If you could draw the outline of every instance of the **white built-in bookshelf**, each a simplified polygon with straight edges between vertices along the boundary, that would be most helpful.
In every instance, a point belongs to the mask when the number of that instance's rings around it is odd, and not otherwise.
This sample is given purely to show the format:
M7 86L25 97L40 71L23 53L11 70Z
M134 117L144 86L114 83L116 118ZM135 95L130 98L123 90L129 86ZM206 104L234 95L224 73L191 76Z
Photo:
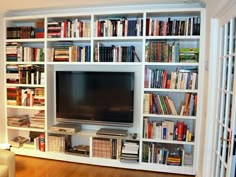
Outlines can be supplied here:
M201 129L203 76L204 54L202 49L203 41L205 11L204 8L183 6L175 7L160 6L156 5L152 6L138 6L137 10L129 6L102 10L98 8L66 11L61 12L56 10L39 12L32 15L26 12L20 12L5 17L4 59L5 63L4 80L6 131L8 144L16 137L20 136L28 138L34 136L31 146L12 147L11 150L18 154L90 164L135 169L186 174L196 174L198 166L199 146L199 140ZM127 137L100 137L96 135L96 131L103 126L88 125L82 124L80 132L73 134L54 133L49 128L56 123L55 98L55 72L60 70L93 71L131 71L135 73L134 114L134 122L133 127L125 128L132 134L137 132L137 138ZM90 150L89 154L83 155L72 153L65 153L65 140L68 136L71 140L72 146L84 145ZM128 163L123 159L121 147L128 146L126 142L133 143L138 149L134 160ZM117 148L106 149L111 153L105 156L100 154L99 143L104 145L104 142ZM62 57L58 48L61 44L64 48ZM62 146L61 150L58 146Z

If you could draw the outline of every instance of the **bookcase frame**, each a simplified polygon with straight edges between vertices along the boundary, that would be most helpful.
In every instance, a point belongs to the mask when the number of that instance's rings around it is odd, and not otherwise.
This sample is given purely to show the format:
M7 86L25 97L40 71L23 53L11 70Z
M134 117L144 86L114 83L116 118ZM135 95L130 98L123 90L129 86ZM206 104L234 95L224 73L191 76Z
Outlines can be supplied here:
M156 5L151 6L146 5L144 6L138 6L136 11L132 6L105 8L89 8L73 9L68 13L67 9L49 11L51 10L42 11L35 11L33 16L28 12L18 12L10 14L4 18L4 37L7 33L6 28L16 21L23 24L27 20L32 21L39 19L44 19L44 38L36 39L8 39L4 38L4 73L6 73L6 66L9 64L43 64L45 72L45 84L42 86L45 90L45 108L39 108L45 110L45 128L41 129L22 127L12 127L7 125L7 117L12 114L11 111L14 111L22 113L22 109L37 110L33 107L7 106L7 93L6 88L13 85L6 84L6 74L4 74L4 83L6 132L6 142L8 142L16 135L26 134L30 131L33 131L45 133L46 140L46 152L23 148L11 148L11 150L18 154L51 159L90 164L124 168L145 170L174 173L197 175L200 144L202 116L203 90L204 76L203 78L204 58L204 45L205 13L205 9L200 7L195 7L184 5L174 5L170 6ZM128 164L112 159L95 158L90 155L90 157L82 157L70 154L51 152L47 152L48 137L50 133L50 126L56 123L55 112L55 71L60 70L67 70L82 70L101 71L105 70L128 71L134 71L136 83L135 88L137 90L135 94L134 117L134 127L129 128L129 133L138 133L139 149L139 163L132 163ZM189 92L188 90L164 89L154 89L144 88L144 71L147 66L161 67L196 66L198 69L198 89L191 92L198 94L197 115L184 117L180 116L143 114L143 97L145 92L157 92L177 94ZM187 40L185 41L197 40L200 51L198 64L186 63L150 63L145 61L145 45L147 40ZM145 36L146 19L150 13L156 16L164 14L165 16L172 15L183 15L187 16L193 14L198 14L201 20L200 36ZM165 140L157 140L147 139L143 137L143 117L151 117L158 120L160 118L164 120L185 120L194 122L194 142L188 142ZM174 166L142 162L142 147L144 142L187 145L193 147L193 166ZM114 37L97 37L95 34L95 20L102 16L107 18L114 17L114 14L119 17L124 15L129 16L135 16L137 15L143 19L143 36ZM68 18L74 17L90 19L91 23L90 27L91 37L81 38L47 38L47 23L54 18ZM58 41L66 41L68 40L83 44L88 43L91 47L91 62L58 62L48 61L48 55L47 50L51 43ZM94 49L97 42L101 42L106 44L117 43L133 44L139 49L137 52L142 62L134 61L136 62L94 62ZM45 52L44 57L44 61L39 63L33 62L7 62L6 57L6 44L9 42L16 42L25 43L29 45L36 43L40 43L43 47ZM90 146L90 151L92 151L92 140L100 126L82 125L82 131L72 135L85 140ZM35 88L37 86L15 84L12 86L29 87Z

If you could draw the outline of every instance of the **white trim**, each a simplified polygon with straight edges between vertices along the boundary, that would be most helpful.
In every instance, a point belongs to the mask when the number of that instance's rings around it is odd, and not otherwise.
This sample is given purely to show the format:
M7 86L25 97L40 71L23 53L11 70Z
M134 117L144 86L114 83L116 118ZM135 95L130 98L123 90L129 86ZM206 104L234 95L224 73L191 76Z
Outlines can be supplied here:
M218 20L216 19L212 19L211 22L211 35L210 39L211 43L210 49L209 66L209 71L208 86L209 84L208 91L208 95L207 100L208 100L207 104L206 125L206 130L205 146L203 162L203 171L202 176L205 177L213 177L212 170L213 163L214 149L213 151L214 146L213 139L214 141L215 133L214 135L215 130L215 126L212 126L212 122L214 122L215 103L216 101L216 92L213 90L216 90L216 86L217 80L216 75L217 61L216 59L218 55L216 48L218 48L218 42L219 38L218 33L219 35L218 28Z

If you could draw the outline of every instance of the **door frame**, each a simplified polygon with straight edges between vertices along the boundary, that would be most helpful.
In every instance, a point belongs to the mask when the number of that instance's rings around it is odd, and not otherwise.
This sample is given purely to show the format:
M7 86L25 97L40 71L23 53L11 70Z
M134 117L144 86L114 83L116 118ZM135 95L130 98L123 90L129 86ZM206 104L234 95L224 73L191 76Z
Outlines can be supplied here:
M199 176L206 177L214 177L213 174L214 166L213 168L214 162L214 152L215 138L216 140L215 133L215 124L213 127L212 123L215 122L216 103L217 99L216 91L217 87L217 77L216 79L218 68L218 60L216 60L219 55L219 50L215 50L219 48L220 34L220 27L231 19L231 18L236 17L236 2L233 0L229 0L224 2L222 2L214 13L209 15L209 9L207 9L208 19L209 24L210 22L209 29L209 36L210 34L209 41L210 39L209 48L209 56L205 56L210 59L206 62L208 66L208 79L207 102L206 116L205 125L205 141L203 157L202 174Z

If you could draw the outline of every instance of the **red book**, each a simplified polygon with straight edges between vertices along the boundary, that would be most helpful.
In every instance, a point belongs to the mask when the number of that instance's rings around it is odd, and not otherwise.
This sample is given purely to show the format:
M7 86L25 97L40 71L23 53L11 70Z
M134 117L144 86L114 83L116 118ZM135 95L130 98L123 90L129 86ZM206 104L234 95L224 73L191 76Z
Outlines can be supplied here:
M79 35L79 37L83 37L83 28L84 22L80 22Z
M41 133L43 134L40 134L39 139L39 150L41 151L45 151L45 134Z
M189 106L191 94L190 93L186 93L185 98L185 102L184 111L184 115L187 116L189 115Z
M153 130L152 123L151 122L148 122L148 138L152 138L152 128Z
M101 35L101 22L99 21L97 21L97 37L100 37Z
M66 38L67 36L67 30L68 22L66 21L63 22L64 24L63 37Z
M184 122L178 122L177 125L177 131L178 131L177 135L177 139L178 141L182 141L183 140L184 126Z
M168 97L166 96L164 96L164 100L167 110L167 114L171 115L172 114L170 106L168 101Z
M150 24L150 19L148 17L146 20L146 36L149 36L149 32Z
M168 71L166 70L164 70L163 74L162 87L162 88L166 88L167 82L167 78L168 80L167 76L168 78Z

